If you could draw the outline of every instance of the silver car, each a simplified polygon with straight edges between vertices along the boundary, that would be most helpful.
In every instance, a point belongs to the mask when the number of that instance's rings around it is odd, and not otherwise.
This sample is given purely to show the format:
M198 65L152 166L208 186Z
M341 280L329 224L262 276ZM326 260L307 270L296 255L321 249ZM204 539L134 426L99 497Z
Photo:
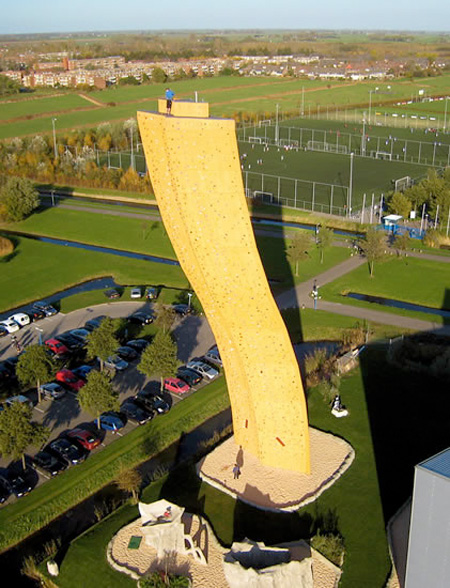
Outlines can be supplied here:
M188 368L193 370L200 374L200 375L209 379L212 379L217 376L219 372L204 362L196 360L192 360L186 364Z
M122 371L124 370L128 367L129 363L122 359L117 355L114 355L109 357L108 358L104 363L104 366L109 369L117 370L118 371Z

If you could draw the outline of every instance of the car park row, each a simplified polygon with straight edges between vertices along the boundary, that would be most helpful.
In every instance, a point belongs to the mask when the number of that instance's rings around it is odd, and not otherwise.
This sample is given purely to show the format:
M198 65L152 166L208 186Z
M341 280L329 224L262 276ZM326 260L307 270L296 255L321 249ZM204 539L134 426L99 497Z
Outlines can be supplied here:
M162 393L154 387L145 387L123 401L118 413L110 411L101 415L97 423L77 423L74 428L62 432L57 438L50 441L46 447L33 456L26 456L27 469L23 473L17 463L5 468L0 468L0 502L7 500L10 495L20 497L27 493L38 483L39 479L29 482L31 472L35 472L45 478L53 477L68 467L83 462L88 456L90 451L105 443L107 432L117 433L129 422L139 425L147 423L156 416L167 412L180 396L184 396L210 378L219 374L200 357L197 367L203 364L203 373L182 365L178 371L177 377L164 379ZM60 335L54 335L45 341L46 348L64 363L56 375L54 382L44 384L41 388L43 403L64 402L64 397L71 393L73 397L87 381L88 374L98 366L85 364L68 367L68 360L79 356L87 342L87 338L92 330L98 327L104 317L100 316L87 321L82 328L72 329ZM115 374L127 369L130 363L137 360L149 342L145 339L131 339L118 348L116 357L112 358L109 367ZM2 373L8 373L12 383L15 379L15 368L18 358L10 358L0 363L0 380L8 381L2 377ZM5 402L6 407L13 402L30 402L29 397L21 394L8 398ZM140 311L131 315L144 314L153 318L151 314ZM216 374L207 376L207 372L212 369ZM35 406L39 412L44 412L40 406ZM138 325L148 324L142 320Z

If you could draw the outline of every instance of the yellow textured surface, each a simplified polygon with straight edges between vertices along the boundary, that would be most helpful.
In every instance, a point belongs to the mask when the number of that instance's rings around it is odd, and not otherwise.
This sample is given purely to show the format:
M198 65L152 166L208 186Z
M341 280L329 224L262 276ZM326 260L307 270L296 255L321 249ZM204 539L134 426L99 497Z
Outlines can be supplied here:
M235 123L231 120L200 118L181 118L146 112L138 112L139 126L150 176L164 224L181 265L202 304L216 339L222 358L230 396L236 443L255 455L263 464L306 473L310 472L309 437L306 405L298 364L286 329L270 291L256 245L245 199L235 132Z
M175 99L172 101L171 116L177 116L181 117L185 116L190 117L196 117L207 118L209 115L209 103L203 102L179 101ZM166 103L166 99L158 99L158 112L164 114L167 112Z

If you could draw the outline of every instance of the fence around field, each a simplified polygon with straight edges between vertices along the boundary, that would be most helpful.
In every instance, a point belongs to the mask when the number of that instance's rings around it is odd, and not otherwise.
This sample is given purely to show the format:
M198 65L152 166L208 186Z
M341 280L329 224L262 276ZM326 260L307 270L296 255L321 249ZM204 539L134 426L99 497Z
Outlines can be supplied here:
M238 130L238 140L243 142L282 146L286 148L348 154L353 153L359 156L411 163L434 167L443 167L450 166L450 144L438 140L439 132L433 141L421 141L398 138L392 135L384 137L372 136L368 133L356 135L346 132L298 127L275 125L271 120L270 124L247 126L241 126Z
M256 198L265 203L281 205L313 212L345 216L347 211L348 187L273 175L255 172L243 171L243 179L247 198Z

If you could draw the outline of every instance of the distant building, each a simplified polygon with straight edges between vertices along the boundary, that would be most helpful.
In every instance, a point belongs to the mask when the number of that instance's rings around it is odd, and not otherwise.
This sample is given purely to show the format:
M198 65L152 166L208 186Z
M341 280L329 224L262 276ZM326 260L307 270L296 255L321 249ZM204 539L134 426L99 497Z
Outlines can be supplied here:
M410 525L405 588L448 588L450 584L450 448L416 465Z

